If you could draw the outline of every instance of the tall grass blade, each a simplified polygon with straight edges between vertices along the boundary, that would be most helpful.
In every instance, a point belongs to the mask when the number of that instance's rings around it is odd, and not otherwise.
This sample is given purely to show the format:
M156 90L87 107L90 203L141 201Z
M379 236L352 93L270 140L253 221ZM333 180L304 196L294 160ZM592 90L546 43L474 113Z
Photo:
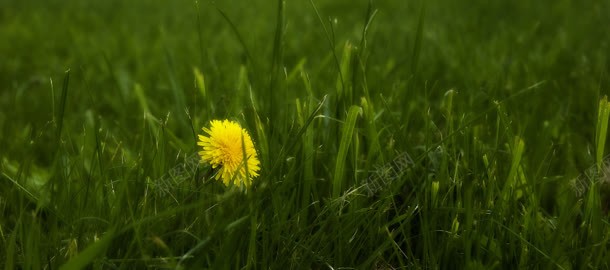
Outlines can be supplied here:
M351 86L349 83L350 70L352 61L352 46L349 41L344 44L343 52L340 64L340 71L336 80L337 98L342 101L348 104L352 102Z
M341 65L335 49L335 39L334 35L329 32L322 18L320 13L315 4L312 0L310 0L310 3L323 29L333 56L339 73L341 73ZM339 74L340 78L343 79L343 75ZM344 84L343 80L342 82L342 86Z
M207 96L205 84L205 78L203 74L200 70L199 68L195 67L193 68L193 72L195 79L195 83L197 90L199 90L200 93L203 99L204 97L204 100Z
M282 67L283 57L283 38L285 19L285 0L277 0L277 6L276 25L274 37L272 56L271 67L269 82L269 86L267 95L269 99L268 104L270 111L270 117L274 117L274 112L275 108L273 98L278 95L276 93L278 77L280 76Z
M423 33L425 14L425 3L422 3L422 6L420 12L418 21L417 28L416 36L412 52L411 63L411 75L415 75L417 73L417 69L421 52L422 45L423 41Z
M217 8L217 10L229 25L233 33L234 33L243 49L249 62L254 64L253 59L253 58L242 36L236 26L224 11L219 8Z
M344 122L341 134L342 134L339 146L339 150L337 156L332 186L332 197L339 197L343 187L344 178L345 174L345 168L347 153L351 143L353 135L354 129L358 115L362 113L362 108L353 104L349 109L346 121Z
M511 148L512 155L511 164L509 172L503 191L504 199L507 200L511 194L517 199L522 196L522 191L517 188L524 188L524 184L521 180L519 173L520 168L525 146L525 144L520 137L516 136L512 145L512 150Z
M605 144L607 139L608 123L610 115L610 103L608 100L607 96L604 96L599 103L596 131L596 161L598 172L601 172L602 168L603 158L605 148Z
M62 90L59 107L59 110L57 118L58 121L57 126L57 138L58 146L61 139L61 133L63 128L63 124L66 104L67 101L68 89L70 78L70 69L69 69L65 71L65 73L63 83Z

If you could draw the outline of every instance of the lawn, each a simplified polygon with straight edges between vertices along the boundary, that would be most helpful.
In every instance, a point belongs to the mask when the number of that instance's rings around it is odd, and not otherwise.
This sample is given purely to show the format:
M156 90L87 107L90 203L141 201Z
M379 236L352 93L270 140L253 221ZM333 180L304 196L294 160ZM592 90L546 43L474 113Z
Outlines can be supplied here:
M5 1L0 2L0 265L6 269L596 269L610 269L610 151L606 151L610 105L610 0L470 1L435 0L299 1L118 0L96 1L89 0ZM212 165L200 156L200 135L208 137L212 121L226 119L241 126L252 139L260 169L249 162L238 162L238 169L249 173L221 181L227 163ZM242 155L249 138L240 134L231 140Z

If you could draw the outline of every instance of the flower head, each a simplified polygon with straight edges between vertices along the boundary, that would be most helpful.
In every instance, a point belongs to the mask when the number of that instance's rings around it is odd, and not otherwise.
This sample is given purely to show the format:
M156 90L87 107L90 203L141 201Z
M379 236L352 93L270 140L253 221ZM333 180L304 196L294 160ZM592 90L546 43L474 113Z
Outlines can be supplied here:
M260 165L253 142L248 132L235 122L227 120L222 121L218 120L211 120L209 129L205 127L201 129L209 136L199 135L198 145L203 147L199 154L203 162L207 162L214 168L220 168L215 177L218 181L221 177L223 182L226 186L232 182L238 185L243 183L247 188L251 183L251 179L259 175Z

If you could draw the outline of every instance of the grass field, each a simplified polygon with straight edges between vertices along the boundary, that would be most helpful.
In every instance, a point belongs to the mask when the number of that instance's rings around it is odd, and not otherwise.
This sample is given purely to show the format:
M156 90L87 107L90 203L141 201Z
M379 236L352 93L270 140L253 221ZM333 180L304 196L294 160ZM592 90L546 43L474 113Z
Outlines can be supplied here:
M610 91L610 0L472 1L433 0L309 1L207 1L203 0L63 1L3 0L0 6L0 265L6 269L578 269L610 269L610 160L605 149L610 105L605 97ZM219 170L199 161L197 139L213 119L229 119L242 125L251 135L261 163L260 174L249 188L225 184L213 178Z

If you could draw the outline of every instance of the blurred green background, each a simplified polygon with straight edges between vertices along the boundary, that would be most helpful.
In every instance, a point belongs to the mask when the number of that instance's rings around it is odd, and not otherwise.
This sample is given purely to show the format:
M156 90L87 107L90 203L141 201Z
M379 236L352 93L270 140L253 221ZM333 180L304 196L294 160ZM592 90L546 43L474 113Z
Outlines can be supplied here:
M609 93L610 0L505 1L397 0L355 1L159 1L64 1L0 0L0 254L6 269L51 269L67 263L66 270L89 264L96 269L171 268L351 269L440 268L492 269L499 268L601 269L610 267L608 209L610 194L602 172L581 195L570 182L595 164L600 147L599 101ZM157 195L155 182L197 150L196 135L211 119L237 119L252 133L262 160L262 175L252 191L245 192L208 181L214 170L203 165L186 181L169 188L169 196ZM416 160L414 166L373 197L358 193L368 175L406 151Z

